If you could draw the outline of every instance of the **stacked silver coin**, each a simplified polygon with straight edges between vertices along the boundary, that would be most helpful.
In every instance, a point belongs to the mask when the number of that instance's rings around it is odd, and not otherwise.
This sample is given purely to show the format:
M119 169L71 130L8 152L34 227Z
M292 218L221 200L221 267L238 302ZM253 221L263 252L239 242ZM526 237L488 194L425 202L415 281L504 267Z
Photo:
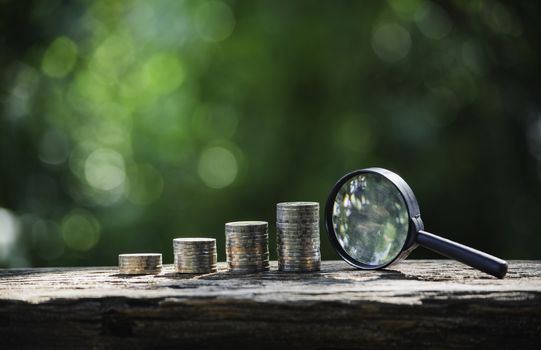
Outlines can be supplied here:
M217 270L217 257L216 240L212 238L177 238L173 240L175 272L180 273L200 274L216 272Z
M320 271L321 262L319 224L319 203L315 202L288 202L277 204L277 246L278 270L286 272L305 272Z
M226 243L226 255L228 267L230 272L247 273L269 271L268 233L268 223L264 221L241 221L226 223L225 227Z
M119 269L121 274L159 274L162 269L162 254L158 253L138 253L134 254L119 254L118 258L119 264Z

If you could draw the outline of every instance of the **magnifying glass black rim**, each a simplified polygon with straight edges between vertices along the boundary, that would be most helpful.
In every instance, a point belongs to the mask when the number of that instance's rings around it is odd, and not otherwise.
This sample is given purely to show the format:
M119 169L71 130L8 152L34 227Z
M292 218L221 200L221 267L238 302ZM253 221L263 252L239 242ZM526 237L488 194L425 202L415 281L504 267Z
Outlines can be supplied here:
M328 197L325 209L325 225L331 244L344 261L357 268L373 270L386 267L403 258L404 252L415 243L415 236L417 232L423 228L418 204L413 192L409 186L399 175L386 169L373 167L353 171L345 175L335 184ZM409 217L409 223L408 234L404 243L400 250L400 253L389 262L381 265L370 265L362 263L349 255L339 243L334 229L333 218L333 209L336 196L344 184L352 178L359 175L368 173L373 173L382 176L392 183L397 189L405 202ZM408 251L405 255L410 254Z

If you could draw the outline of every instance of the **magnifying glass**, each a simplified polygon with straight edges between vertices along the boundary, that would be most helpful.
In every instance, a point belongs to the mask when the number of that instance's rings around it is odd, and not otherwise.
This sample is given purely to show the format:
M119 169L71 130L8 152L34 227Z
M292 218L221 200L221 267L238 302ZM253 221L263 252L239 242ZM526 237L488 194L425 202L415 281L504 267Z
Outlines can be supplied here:
M384 268L405 258L419 245L461 262L498 278L503 278L507 271L507 262L501 259L425 231L417 201L410 187L399 175L383 168L368 168L351 172L340 179L333 188L327 200L325 211L325 224L331 242L338 253L348 264L360 269L377 269Z

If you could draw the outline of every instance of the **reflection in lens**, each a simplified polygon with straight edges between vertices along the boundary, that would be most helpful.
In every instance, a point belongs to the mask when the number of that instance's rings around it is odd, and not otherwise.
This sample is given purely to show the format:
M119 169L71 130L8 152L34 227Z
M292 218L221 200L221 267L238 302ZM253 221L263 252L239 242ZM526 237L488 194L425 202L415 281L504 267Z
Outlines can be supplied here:
M381 175L373 173L365 173L354 177L344 184L336 195L333 210L333 225L338 242L347 254L362 264L376 267L390 263L400 252L406 240L409 227L408 212L406 204L398 189L391 182Z

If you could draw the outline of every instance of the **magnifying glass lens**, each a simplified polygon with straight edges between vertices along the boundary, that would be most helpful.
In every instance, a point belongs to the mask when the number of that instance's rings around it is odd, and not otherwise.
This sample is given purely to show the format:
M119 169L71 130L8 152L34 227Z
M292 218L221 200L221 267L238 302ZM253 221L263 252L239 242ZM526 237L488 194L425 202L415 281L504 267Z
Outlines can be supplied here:
M332 214L332 221L337 240L339 244L347 254L368 267L376 267L388 264L400 254L408 236L409 226L409 219L407 206L400 192L393 183L380 174L374 173L364 173L353 177L341 187L335 198Z

